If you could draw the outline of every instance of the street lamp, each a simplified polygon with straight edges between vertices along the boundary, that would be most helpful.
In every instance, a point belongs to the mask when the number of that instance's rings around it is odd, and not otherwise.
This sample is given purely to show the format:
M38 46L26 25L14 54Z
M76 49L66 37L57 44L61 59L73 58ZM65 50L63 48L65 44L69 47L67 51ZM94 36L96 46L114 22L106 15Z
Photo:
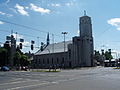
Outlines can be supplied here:
M62 33L64 36L64 53L66 59L65 50L65 34L66 36L67 32L62 32ZM63 64L63 62L61 63ZM63 66L63 67L64 67L65 66Z
M69 33L67 32L62 32L62 33L64 36L64 53L65 51L65 35Z

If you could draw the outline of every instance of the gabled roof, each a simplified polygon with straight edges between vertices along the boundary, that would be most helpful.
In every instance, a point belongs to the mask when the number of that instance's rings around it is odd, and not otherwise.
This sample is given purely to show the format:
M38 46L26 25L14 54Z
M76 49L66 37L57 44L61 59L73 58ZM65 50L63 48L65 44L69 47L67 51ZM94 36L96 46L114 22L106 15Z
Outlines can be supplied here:
M58 43L50 44L42 51L39 50L39 51L34 54L36 55L46 54L53 53L57 53L64 52L64 42L60 42ZM68 44L72 44L72 41L66 41L65 44L65 52L68 51ZM54 50L54 51L53 52L53 50Z

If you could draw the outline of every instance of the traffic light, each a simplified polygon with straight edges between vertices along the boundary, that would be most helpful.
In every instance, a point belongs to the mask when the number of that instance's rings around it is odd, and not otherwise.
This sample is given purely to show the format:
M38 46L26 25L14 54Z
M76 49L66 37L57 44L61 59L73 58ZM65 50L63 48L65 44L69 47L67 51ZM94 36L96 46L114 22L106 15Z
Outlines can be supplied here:
M102 55L104 55L104 49L101 49Z
M10 48L10 44L9 41L6 41L4 45L4 48L9 49Z
M111 55L111 49L108 49L109 54Z
M32 51L34 47L32 46L34 45L31 45L31 49Z
M22 43L18 44L20 45L20 49L22 49Z

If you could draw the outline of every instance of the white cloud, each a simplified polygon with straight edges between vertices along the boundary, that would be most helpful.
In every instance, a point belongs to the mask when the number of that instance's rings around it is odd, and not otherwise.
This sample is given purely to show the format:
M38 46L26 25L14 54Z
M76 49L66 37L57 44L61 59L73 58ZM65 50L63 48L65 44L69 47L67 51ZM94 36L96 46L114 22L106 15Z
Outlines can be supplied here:
M79 35L80 34L80 30L77 30L77 34Z
M23 49L28 48L26 47L24 46L30 46L32 44L30 42L26 41L25 41L21 44L23 45Z
M16 8L18 12L22 15L29 16L28 12L24 10L26 9L24 7L19 5L20 4L16 4L15 8Z
M64 4L67 6L73 6L74 4L72 1Z
M30 8L26 6L25 8L28 9Z
M4 24L4 22L0 21L0 24Z
M13 33L14 38L16 39L17 36L17 40L16 44L19 45L20 43L20 41L19 40L24 38L24 36L22 35L17 34L16 36L16 33ZM22 43L23 47L24 49L25 47L24 46L29 46L30 44L30 42L26 41L25 41Z
M24 43L23 41L23 45L31 45L31 43L27 41L25 41Z
M52 3L47 5L50 6L57 7L64 6L69 6L67 7L72 6L74 5L76 1L74 0L73 1L67 2L63 4L57 3Z
M5 13L0 11L1 16L2 15L5 15Z
M23 35L18 35L20 34L15 35L17 34L13 33L14 38L16 38L17 35L17 38L18 39L23 38Z
M14 15L5 13L1 11L0 10L0 15L4 15L8 17L12 17Z
M113 49L112 50L112 54L113 58L120 58L119 53L120 55L120 51Z
M14 15L10 14L5 14L9 17L12 17Z
M56 7L60 7L62 5L58 3L56 4L52 3L51 6Z
M41 7L39 7L35 5L32 3L29 5L31 6L31 10L41 13L42 13L46 14L45 13L49 14L50 12L50 10L49 9L45 9Z
M23 45L23 49L27 47L24 46L29 46L31 43L27 41L25 41L21 44ZM17 46L18 45L22 42L16 42Z
M15 13L17 13L17 11L15 9L11 8L8 9L12 11Z
M113 18L107 21L108 23L109 24L116 27L118 31L119 29L120 31L120 18Z
M64 4L67 6L68 6L72 5L69 3Z

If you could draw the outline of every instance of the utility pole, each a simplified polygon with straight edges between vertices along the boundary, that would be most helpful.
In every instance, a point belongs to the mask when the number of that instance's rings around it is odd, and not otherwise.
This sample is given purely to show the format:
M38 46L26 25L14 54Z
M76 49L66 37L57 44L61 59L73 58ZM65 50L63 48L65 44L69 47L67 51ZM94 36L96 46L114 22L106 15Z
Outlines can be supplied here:
M13 30L11 30L11 38L10 36L11 40L11 58L10 65L13 66L13 58L16 51L16 41L13 35Z
M17 31L16 33L16 48L17 46Z
M64 53L65 51L65 35L69 33L67 32L62 32L62 33L64 36Z
M65 35L68 33L66 32L62 32L62 33L64 36L64 58L65 60L67 56L65 54L65 47L66 49L65 44ZM62 65L61 65L64 69L65 67L65 63L66 62L62 61Z
M11 35L13 35L13 30L11 30Z
M54 34L52 34L53 45L52 50L53 48L53 54L54 52Z

